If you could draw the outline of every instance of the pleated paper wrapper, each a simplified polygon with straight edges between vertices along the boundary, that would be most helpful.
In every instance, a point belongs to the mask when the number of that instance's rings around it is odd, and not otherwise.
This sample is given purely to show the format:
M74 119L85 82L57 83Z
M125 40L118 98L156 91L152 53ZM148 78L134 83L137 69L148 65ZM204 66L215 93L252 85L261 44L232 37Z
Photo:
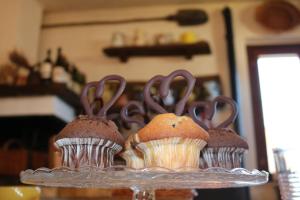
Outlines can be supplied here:
M121 151L122 147L118 144L112 141L104 139L96 138L64 138L56 141L56 146L60 148L62 152L62 166L72 168L76 168L88 166L103 168L109 167L113 165L113 161L114 155Z

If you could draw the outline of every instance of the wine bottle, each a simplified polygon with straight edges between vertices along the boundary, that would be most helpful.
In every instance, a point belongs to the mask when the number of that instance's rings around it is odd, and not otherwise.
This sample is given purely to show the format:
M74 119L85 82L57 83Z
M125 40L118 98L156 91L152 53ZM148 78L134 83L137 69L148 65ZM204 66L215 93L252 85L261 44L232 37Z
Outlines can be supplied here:
M81 72L79 72L78 81L80 86L80 90L84 87L85 77L85 75Z
M62 49L60 48L58 48L57 53L57 57L54 67L53 65L53 69L52 78L53 82L57 83L61 83L66 84L67 82L66 71L65 60L62 54Z
M86 84L87 83L86 76L83 72L82 75L82 86L83 88Z
M51 78L53 67L53 63L51 57L51 49L48 49L47 51L47 55L45 59L42 63L39 70L41 80L42 84L50 84L51 82Z
M80 86L78 82L78 71L76 66L74 65L72 69L72 89L76 94L80 94Z
M28 79L28 84L35 85L36 85L40 84L42 80L41 78L40 71L41 67L41 63L37 63L36 65L32 66L32 70L31 68L30 73Z
M71 66L71 65L65 56L63 54L63 65L65 72L66 84L69 89L73 88L72 87L72 82L71 73L70 71L72 67Z
M68 69L68 80L69 78L68 83L68 88L72 90L73 90L73 83L74 85L73 80L73 73L72 75L74 66L73 64L69 64Z

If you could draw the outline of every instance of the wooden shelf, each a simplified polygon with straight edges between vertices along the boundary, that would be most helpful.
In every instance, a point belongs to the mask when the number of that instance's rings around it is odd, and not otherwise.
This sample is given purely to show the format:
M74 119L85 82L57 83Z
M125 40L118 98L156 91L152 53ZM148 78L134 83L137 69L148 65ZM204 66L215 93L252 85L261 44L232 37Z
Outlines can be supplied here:
M51 83L53 84L45 85L40 84L38 85L15 86L1 85L0 86L0 97L9 97L40 96L53 95L58 97L64 101L68 104L75 108L80 108L81 106L79 99L79 96L75 93L67 88L65 84L63 84Z
M210 48L207 42L202 41L197 43L189 44L172 44L168 45L146 46L138 46L116 47L110 47L103 49L103 51L107 56L112 57L117 57L119 58L121 62L127 62L129 58L129 57L142 56L183 56L187 59L192 59L193 56L197 55L206 54L210 54L211 52Z
M63 84L53 84L49 85L39 85L17 86L12 86L0 85L0 117L8 117L31 116L54 116L66 122L70 121L75 117L77 112L81 109L80 101L79 100L79 96L70 90Z

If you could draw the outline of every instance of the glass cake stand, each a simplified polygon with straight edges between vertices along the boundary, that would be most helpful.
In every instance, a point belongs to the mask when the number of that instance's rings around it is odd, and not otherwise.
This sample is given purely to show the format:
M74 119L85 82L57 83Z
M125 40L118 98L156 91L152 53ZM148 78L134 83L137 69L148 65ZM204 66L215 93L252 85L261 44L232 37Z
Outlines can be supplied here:
M251 171L241 168L237 168L230 170L219 168L197 169L186 168L178 170L173 170L162 168L156 168L134 169L123 166L114 166L105 169L101 169L88 167L76 169L77 170L63 167L54 169L42 168L35 170L28 170L21 172L21 182L28 184L38 185L42 186L61 187L90 188L130 188L133 192L133 200L151 200L155 199L155 189L167 189L220 188L239 187L260 185L268 182L268 173L264 171L253 170Z

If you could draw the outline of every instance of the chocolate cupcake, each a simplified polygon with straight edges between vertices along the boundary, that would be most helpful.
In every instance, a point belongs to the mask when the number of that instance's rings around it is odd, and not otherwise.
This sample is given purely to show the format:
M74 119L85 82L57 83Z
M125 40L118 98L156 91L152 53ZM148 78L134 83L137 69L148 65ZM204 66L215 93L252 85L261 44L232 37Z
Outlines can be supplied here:
M144 160L142 152L136 149L133 138L134 136L132 133L126 140L125 144L125 148L123 152L120 154L122 158L126 161L126 166L131 168L138 169L144 168ZM135 113L133 114L139 114L143 119L145 115L145 111L141 103L140 103L136 101L131 101L123 107L121 111L121 117L124 122L128 124L132 124L134 123L139 125L139 127L143 127L146 125L145 124L144 120L140 120L136 118L133 118L133 116L129 116L129 109L136 106L137 110L133 112Z
M138 149L143 152L144 157L145 167L161 167L171 169L194 168L198 168L199 164L200 151L205 146L208 139L208 133L190 118L186 116L181 116L184 111L185 105L193 89L195 83L195 79L189 72L182 70L178 70L165 77L157 76L152 78L146 85L144 92L145 101L148 106L160 114L156 116L143 128L135 135L134 139L137 144ZM187 79L188 85L185 96L176 104L175 113L169 113L161 106L152 99L150 93L150 89L155 80L159 79L162 81L160 87L160 97L165 98L168 94L171 82L176 76L181 76Z
M228 127L229 125L233 123L237 116L237 107L235 102L231 99L227 97L222 96L218 96L210 103L199 102L192 105L189 109L189 113L198 124L208 131L209 135L209 139L206 147L202 151L202 161L200 165L201 168L220 167L230 169L237 168L241 167L242 159L243 161L244 154L248 148L247 142L242 139L236 132ZM230 105L231 109L231 114L226 120L215 127L211 126L210 128L196 116L195 111L197 107L203 107L206 111L206 120L211 121L216 111L217 103L226 103Z
M115 102L125 89L126 82L122 77L115 75L110 75L97 82L91 82L86 85L82 92L81 101L87 115L81 116L65 126L57 136L55 144L62 151L62 166L73 168L78 168L87 166L92 167L105 168L111 166L113 162L114 155L121 151L124 144L124 139L119 132L117 127L114 122L107 119L106 114L108 110ZM100 99L104 91L104 86L105 82L110 80L116 80L120 82L119 88L114 97L105 105L102 108L96 109L96 101ZM91 88L96 88L94 100L90 103L88 99L88 93Z

